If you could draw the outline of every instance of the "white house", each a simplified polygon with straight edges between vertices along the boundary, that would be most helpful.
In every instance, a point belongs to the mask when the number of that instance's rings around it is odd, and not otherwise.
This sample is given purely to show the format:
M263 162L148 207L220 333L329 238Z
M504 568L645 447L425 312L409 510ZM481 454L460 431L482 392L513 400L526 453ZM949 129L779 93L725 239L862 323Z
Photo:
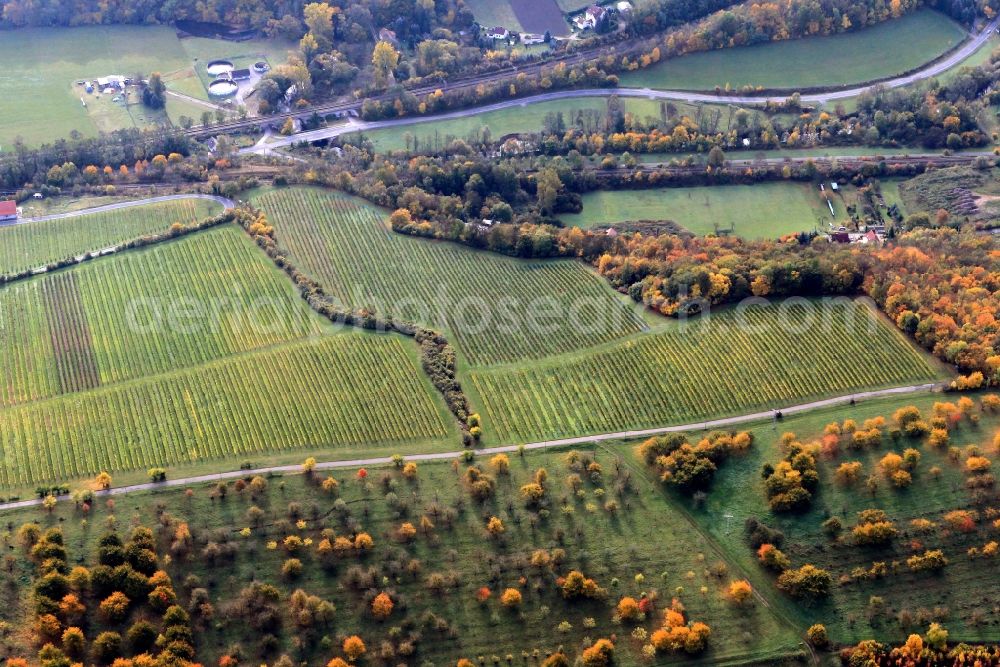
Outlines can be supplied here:
M585 10L582 14L573 19L573 23L581 30L594 29L608 11L604 8L597 5L592 5Z
M509 35L509 31L505 28L501 26L497 26L487 29L486 33L486 37L490 39L497 40L503 40L507 39Z
M108 88L118 89L119 90L124 89L125 85L125 77L120 75L108 75L110 76L101 77L96 80L97 85L100 90L104 90Z

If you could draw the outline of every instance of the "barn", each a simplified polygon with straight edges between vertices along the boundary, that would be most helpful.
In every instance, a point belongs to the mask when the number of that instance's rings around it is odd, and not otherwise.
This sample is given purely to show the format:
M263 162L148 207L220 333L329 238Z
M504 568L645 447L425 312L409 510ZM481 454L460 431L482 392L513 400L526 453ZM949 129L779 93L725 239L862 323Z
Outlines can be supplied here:
M13 200L0 201L0 223L4 222L15 221L18 217L18 211L16 202Z

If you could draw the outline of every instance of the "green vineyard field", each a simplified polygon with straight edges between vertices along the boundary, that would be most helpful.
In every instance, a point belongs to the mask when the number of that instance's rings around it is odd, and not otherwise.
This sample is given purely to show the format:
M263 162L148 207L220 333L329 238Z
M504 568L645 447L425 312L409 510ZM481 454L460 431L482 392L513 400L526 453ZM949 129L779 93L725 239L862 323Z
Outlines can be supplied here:
M88 252L98 251L145 235L166 232L175 221L186 225L222 211L221 207L212 201L191 199L164 202L113 211L99 212L67 218L0 227L0 275L17 273Z
M692 422L867 389L932 381L940 377L928 360L896 331L872 315L866 305L856 304L831 306L810 325L805 304L787 308L788 318L783 320L780 305L752 306L741 321L733 311L719 312L703 323L691 322L686 332L674 327L596 350L546 361L469 373L478 397L472 399L482 409L487 432L503 442L574 436Z
M603 280L576 261L529 262L471 250L457 245L411 238L391 233L384 223L385 213L357 199L315 189L298 188L266 193L255 199L275 227L279 243L287 250L299 268L311 275L344 304L354 308L368 307L400 318L447 330L470 364L479 366L542 358L605 343L639 331L643 326L640 318L616 297Z
M17 404L204 363L227 356L319 334L323 324L297 296L291 284L236 226L214 228L157 246L105 258L0 289L0 406Z
M24 489L40 483L60 482L106 470L112 473L228 459L231 467L247 459L309 448L365 447L437 441L450 434L442 405L420 372L416 346L399 336L344 332L270 348L158 376L0 410L0 489Z

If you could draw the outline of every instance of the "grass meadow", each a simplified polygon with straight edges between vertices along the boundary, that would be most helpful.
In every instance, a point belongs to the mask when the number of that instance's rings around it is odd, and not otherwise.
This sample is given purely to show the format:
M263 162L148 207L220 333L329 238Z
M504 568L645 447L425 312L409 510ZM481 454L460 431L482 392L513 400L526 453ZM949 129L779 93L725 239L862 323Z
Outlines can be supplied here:
M355 308L364 307L448 331L470 365L481 366L545 357L612 341L643 329L642 320L614 294L604 281L581 263L570 261L523 261L447 243L412 238L392 233L386 225L387 213L357 199L317 189L274 190L253 200L266 212L281 244L299 268L314 277L343 303ZM553 316L539 315L542 299L556 310ZM583 332L572 326L571 316L588 325L589 330ZM531 320L536 314L545 319L536 328Z
M732 234L746 238L773 238L803 231L825 230L829 221L834 221L816 185L776 182L742 186L670 188L639 190L596 191L583 195L583 211L578 214L563 214L559 217L565 224L586 227L638 220L671 220L696 235L717 234L729 230ZM845 213L842 206L837 213L841 218Z
M967 34L961 27L942 14L929 10L921 10L900 18L854 32L699 53L664 61L652 67L621 75L620 86L627 87L669 89L706 90L727 86L739 88L747 85L786 89L853 84L890 76L914 69L957 46Z
M964 464L970 447L977 447L985 457L994 458L996 450L991 441L1000 428L1000 415L980 412L976 395L978 425L964 418L951 429L949 444L943 448L932 447L925 438L902 438L896 443L886 434L878 446L853 450L844 438L836 453L819 456L820 485L811 508L803 513L774 514L767 505L761 473L764 464L775 465L784 455L778 438L785 432L794 432L803 443L821 439L826 423L852 418L860 425L865 419L883 416L891 427L895 409L914 404L930 420L935 402L956 400L955 394L900 397L822 411L754 428L755 445L745 457L731 461L718 477L704 505L691 511L698 523L719 542L729 558L746 568L757 567L757 557L744 538L743 522L752 516L785 533L785 552L796 566L809 562L829 570L836 581L830 599L814 605L799 605L784 597L779 606L805 627L817 622L824 622L834 642L845 644L873 637L883 641L902 642L911 633L924 631L931 620L939 621L950 631L949 642L993 641L1000 614L994 602L1000 590L992 560L967 554L969 547L981 547L997 537L992 518L996 511L996 492L988 488L985 501L974 502ZM865 548L851 544L850 532L859 511L871 508L884 509L901 533L889 546ZM921 454L910 489L895 489L879 470L878 462L888 452L902 453L905 448L914 448ZM905 559L929 549L941 549L950 563L939 574L909 572ZM849 580L854 567L870 568L877 561L902 564L900 573L868 581ZM858 483L847 485L837 482L833 473L842 462L857 461L863 465ZM958 509L971 511L976 518L974 526L960 530L948 529L943 514ZM835 541L821 530L821 523L833 515L841 519L846 531ZM909 522L920 517L935 524L930 531L917 531ZM874 492L865 486L869 476L876 480ZM759 568L764 581L774 577ZM872 604L872 596L883 599L881 604ZM947 449L957 447L957 460Z
M638 627L650 634L662 623L662 611L674 596L684 604L687 618L708 623L713 631L703 664L755 661L764 663L799 652L799 629L771 612L770 592L750 607L736 607L724 595L730 581L752 575L728 563L683 509L633 462L627 450L581 449L580 460L597 462L604 472L596 476L585 474L577 492L569 485L580 464L570 464L565 450L511 455L508 474L496 474L486 458L474 462L495 480L493 497L473 501L463 479L468 463L418 462L415 477L407 480L396 467L367 468L367 483L360 483L354 469L332 471L340 490L332 495L319 488L327 472L316 473L315 482L299 474L271 477L263 493L236 492L230 481L224 499L213 484L115 499L114 515L156 526L161 507L173 520L186 522L195 541L189 554L164 566L178 585L192 573L209 592L216 614L211 623L195 624L200 660L214 663L234 642L256 660L272 660L282 652L313 665L330 659L346 635L359 634L368 647L368 655L397 655L398 642L419 630L412 661L454 665L459 658L505 661L509 652L520 664L522 652L544 656L562 646L573 656L582 650L584 638L616 636L616 663L626 665L645 663ZM63 527L71 560L94 552L110 509L97 502L85 529L71 503L62 503L48 516L39 509L5 513L3 518L16 524L29 519ZM283 627L274 632L279 644L262 653L265 633L252 628L253 617L227 611L239 591L252 582L271 583L280 590ZM296 648L293 637L305 631L287 616L287 597L298 588L336 605L335 621L309 629L313 639ZM368 555L349 554L324 567L317 551L324 529L340 537L365 530L375 544ZM555 579L577 568L609 592L606 600L564 600ZM614 606L621 596L657 595L656 610L638 623L614 622ZM373 589L389 592L396 606L386 621L375 621L366 610L372 595L356 576L374 568ZM312 543L294 554L304 564L301 575L291 580L281 575L282 564L291 554L267 543L282 543L289 534ZM518 491L542 467L549 473L543 509L526 507ZM397 531L404 521L419 526L424 515L433 525L404 540ZM506 587L521 591L522 603L512 610L498 602ZM0 572L0 578L29 578L32 569L19 557L12 571ZM200 555L210 540L233 555L216 560ZM488 519L495 515L506 528L499 538L490 538L484 530ZM11 599L0 615L19 626L19 600ZM528 565L536 549L555 555L554 565ZM652 664L673 664L683 657L660 654ZM158 530L165 552L172 530ZM251 505L263 511L258 519L247 519ZM489 600L476 600L481 587L490 589ZM388 627L402 627L402 636L394 639ZM239 530L252 525L249 535L241 538ZM2 586L5 601L13 588Z
M96 251L146 235L166 232L175 223L188 224L201 220L219 212L219 204L206 200L177 200L115 211L93 213L75 217L0 227L0 274L15 273L88 252Z
M273 62L282 62L288 45L282 42L263 41L238 44L217 40L199 39L179 40L173 29L165 26L128 26L121 25L66 28L34 28L5 31L3 36L4 74L0 82L0 151L9 150L17 137L31 147L69 136L74 130L87 137L125 127L148 127L176 120L182 114L198 119L205 108L174 98L168 98L166 112L146 109L137 99L127 106L112 102L109 95L88 94L76 82L113 74L128 76L160 71L171 89L175 84L181 92L207 100L207 93L195 72L196 62L217 57L263 54Z

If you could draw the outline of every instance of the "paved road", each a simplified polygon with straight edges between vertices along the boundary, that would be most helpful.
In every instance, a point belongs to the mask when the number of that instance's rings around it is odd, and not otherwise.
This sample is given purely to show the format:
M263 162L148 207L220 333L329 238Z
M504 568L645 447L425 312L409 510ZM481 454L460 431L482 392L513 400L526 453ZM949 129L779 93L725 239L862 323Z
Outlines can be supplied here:
M667 433L716 429L773 419L775 415L773 409L733 417L641 430L625 431L529 443L522 445L507 445L473 450L477 456L487 456L499 453L514 453L522 447L527 450L538 450L566 446L591 444L611 440L648 437ZM235 470L212 474L173 479L157 483L145 483L120 487L98 492L98 496L115 496L172 487L178 487L272 473L293 473L301 471L301 465L273 466L249 470ZM926 383L850 394L779 409L784 417L827 407L848 404L874 398L929 392L942 389L943 385L939 383ZM385 465L392 462L391 457L372 457L367 458L320 462L315 467L319 470ZM462 455L462 451L406 455L406 459L412 461L452 460ZM0 503L0 511L39 506L43 502L38 497L14 502Z
M230 199L222 196L194 193L183 194L164 195L137 200L127 201L68 212L29 218L21 218L13 222L0 224L0 226L6 226L85 216L91 214L124 209L162 202L191 199L199 199L217 202L225 208L235 208L235 203Z
M352 118L346 124L291 135L274 137L266 144L259 144L239 151L245 154L255 153L261 154L302 141L314 141L333 138L354 132L405 126L466 117L540 102L587 97L606 97L614 95L621 97L680 101L692 103L714 103L752 105L783 101L786 97L722 95L684 91L658 90L646 88L600 88L557 91L429 116L418 116L368 122ZM897 88L932 78L954 67L982 46L996 31L1000 21L998 16L983 30L946 57L928 64L916 72L874 84L850 87L828 92L801 95L802 102L820 104L836 100L855 97L876 87Z

